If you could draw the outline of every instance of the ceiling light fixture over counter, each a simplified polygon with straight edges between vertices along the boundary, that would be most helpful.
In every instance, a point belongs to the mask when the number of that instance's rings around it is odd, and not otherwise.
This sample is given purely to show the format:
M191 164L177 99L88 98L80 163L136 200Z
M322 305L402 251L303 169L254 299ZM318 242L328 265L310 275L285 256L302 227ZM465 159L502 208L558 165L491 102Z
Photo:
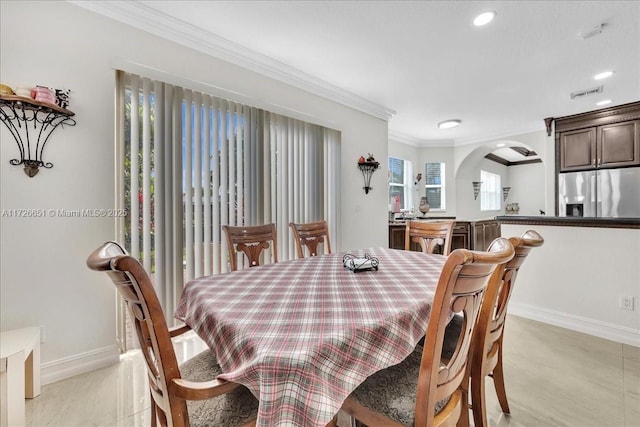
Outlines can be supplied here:
M438 124L438 128L443 129L447 129L455 127L461 124L461 120L457 119L449 119L451 120L446 120L439 123Z
M489 11L479 15L474 19L473 24L476 26L483 26L489 23L494 19L496 15L496 11Z

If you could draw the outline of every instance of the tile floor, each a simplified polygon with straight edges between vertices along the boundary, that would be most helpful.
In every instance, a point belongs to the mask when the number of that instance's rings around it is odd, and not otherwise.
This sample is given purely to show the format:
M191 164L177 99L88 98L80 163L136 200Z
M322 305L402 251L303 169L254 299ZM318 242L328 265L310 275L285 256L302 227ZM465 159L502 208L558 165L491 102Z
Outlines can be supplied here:
M506 327L504 356L507 391L512 414L508 416L501 413L491 380L487 381L489 427L525 427L552 426L599 427L640 427L640 348L621 344L515 316L509 316ZM40 397L27 401L27 426L75 427L99 426L109 427L150 426L149 401L145 378L146 372L140 354L134 351L122 356L121 363L44 386ZM195 354L204 348L197 337L176 342L179 359Z

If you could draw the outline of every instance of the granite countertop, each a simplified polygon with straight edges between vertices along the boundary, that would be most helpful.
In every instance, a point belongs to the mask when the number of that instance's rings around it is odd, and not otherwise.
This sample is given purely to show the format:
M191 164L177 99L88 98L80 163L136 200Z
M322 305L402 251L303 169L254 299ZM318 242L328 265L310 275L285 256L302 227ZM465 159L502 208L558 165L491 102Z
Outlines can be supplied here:
M640 228L640 218L603 218L581 217L567 217L545 216L528 216L507 215L503 216L497 216L496 219L502 224L517 224L538 225L559 226L582 227L611 228L625 228L636 229Z

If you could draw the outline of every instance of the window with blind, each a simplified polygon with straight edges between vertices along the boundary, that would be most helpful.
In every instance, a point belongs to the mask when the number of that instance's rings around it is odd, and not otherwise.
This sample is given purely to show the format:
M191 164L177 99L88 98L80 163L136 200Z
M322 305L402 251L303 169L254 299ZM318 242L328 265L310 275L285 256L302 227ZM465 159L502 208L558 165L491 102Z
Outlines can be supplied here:
M389 203L392 210L395 198L398 197L400 201L400 209L410 209L413 205L408 183L411 181L411 162L399 158L389 157L388 161L389 173Z
M445 163L425 163L425 195L431 210L446 210L445 185Z
M480 194L481 200L481 211L496 210L501 210L501 176L481 169L481 190Z
M199 92L118 71L119 112L120 204L130 212L118 225L120 237L131 254L139 258L153 279L168 320L173 321L173 313L184 282L200 276L229 271L226 243L220 225L254 225L275 222L278 234L278 259L283 260L295 257L295 246L288 227L289 222L309 222L324 219L328 222L332 241L337 242L340 168L340 135L337 131Z

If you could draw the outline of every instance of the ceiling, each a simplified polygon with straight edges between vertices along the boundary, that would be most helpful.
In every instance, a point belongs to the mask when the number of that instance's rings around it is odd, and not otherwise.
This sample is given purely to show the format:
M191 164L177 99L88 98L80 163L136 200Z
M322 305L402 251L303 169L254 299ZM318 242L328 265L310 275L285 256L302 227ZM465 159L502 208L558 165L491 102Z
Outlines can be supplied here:
M280 79L344 101L349 105L364 105L389 117L389 138L419 146L462 144L544 129L544 118L564 116L599 109L595 102L610 98L612 106L640 100L640 2L631 1L170 1L125 1L115 7L112 2L72 2L178 42L208 52L226 52L223 59L246 65ZM475 28L471 22L476 15L487 10L497 11L495 20L485 27ZM461 119L463 124L453 129L439 130L436 123L447 119ZM601 86L602 93L571 99L570 93ZM606 70L614 70L613 77L596 82L592 76ZM586 39L581 35L604 23L601 33Z

